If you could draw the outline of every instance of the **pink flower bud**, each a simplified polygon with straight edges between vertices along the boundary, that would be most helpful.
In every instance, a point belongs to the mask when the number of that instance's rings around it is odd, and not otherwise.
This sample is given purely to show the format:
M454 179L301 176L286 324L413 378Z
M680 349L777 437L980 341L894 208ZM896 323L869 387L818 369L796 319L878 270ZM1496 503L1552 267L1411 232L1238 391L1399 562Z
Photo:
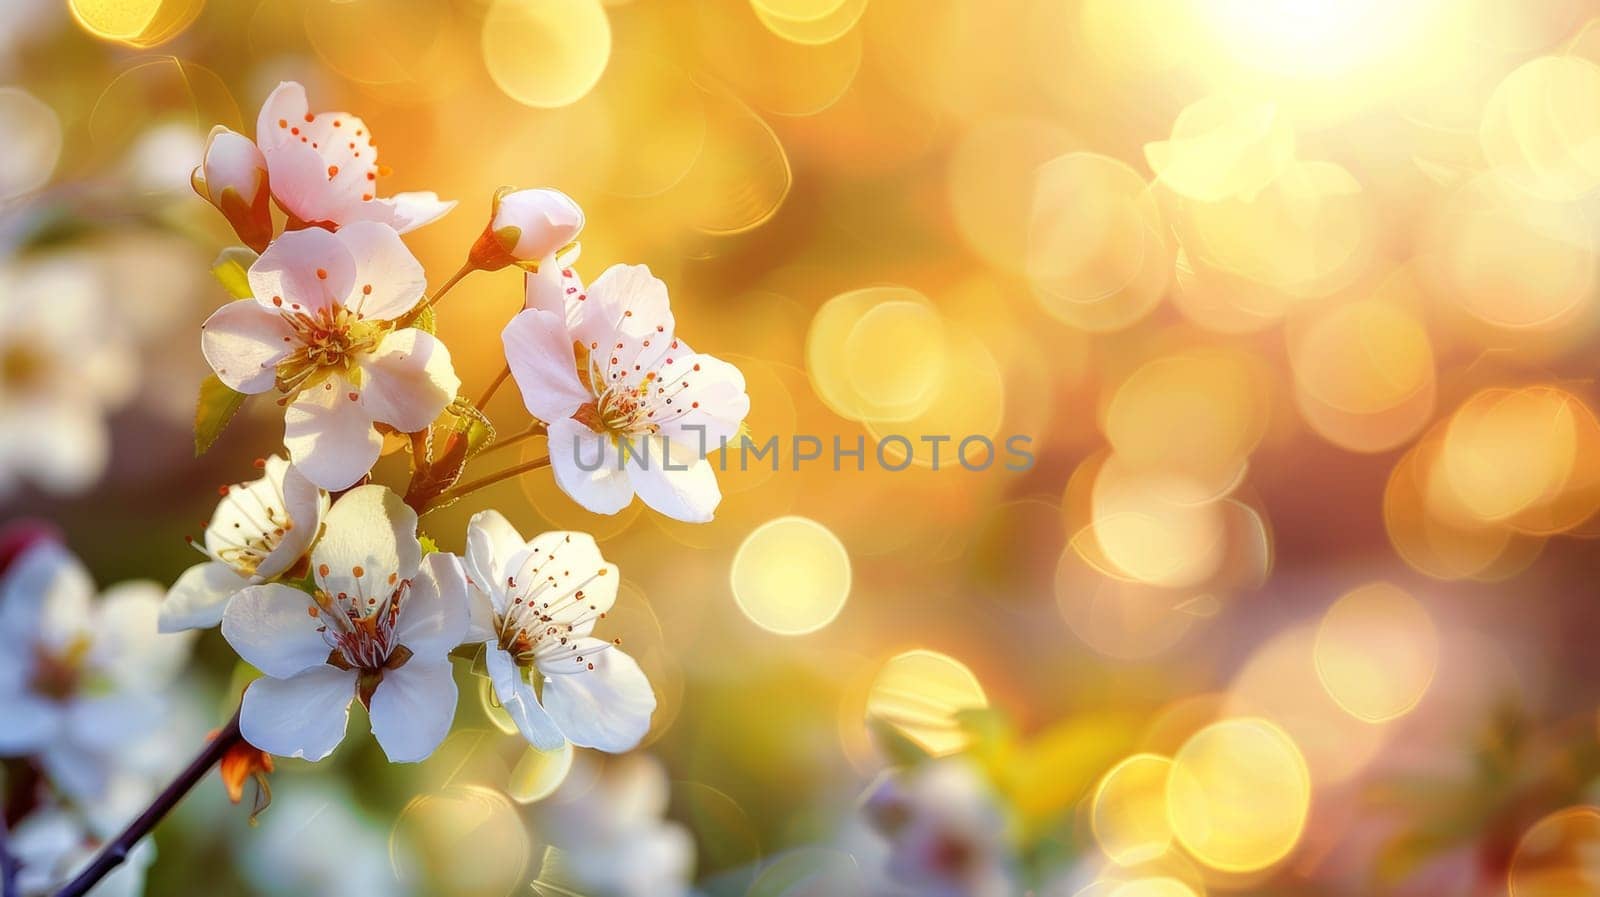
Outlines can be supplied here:
M584 226L584 213L571 198L557 190L541 188L510 191L506 189L497 195L490 221L471 254L472 264L491 271L514 263L533 267L543 260L553 257L564 247L574 242Z
M270 192L265 158L256 144L242 135L218 125L208 137L202 162L192 175L192 184L197 193L218 208L229 222L242 242L259 252L271 241L273 233L270 206Z

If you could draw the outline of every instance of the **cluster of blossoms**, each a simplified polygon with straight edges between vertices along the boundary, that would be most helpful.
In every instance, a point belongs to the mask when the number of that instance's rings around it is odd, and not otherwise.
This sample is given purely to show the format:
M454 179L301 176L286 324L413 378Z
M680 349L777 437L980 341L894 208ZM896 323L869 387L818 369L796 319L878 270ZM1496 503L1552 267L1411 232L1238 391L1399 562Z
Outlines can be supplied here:
M196 629L214 628L261 675L245 688L235 728L222 731L216 752L235 801L247 779L270 773L273 755L322 760L345 738L352 701L361 701L378 744L393 762L416 762L432 754L450 730L458 699L452 657L473 658L527 742L545 751L575 745L619 754L637 746L648 731L657 699L640 665L604 634L604 620L616 600L620 577L589 534L553 531L526 538L497 510L473 515L458 557L419 532L419 516L489 483L545 465L572 499L597 513L616 514L636 496L661 513L687 521L710 521L721 496L705 450L739 431L750 404L738 369L690 349L677 337L665 285L642 266L614 266L585 290L574 267L585 216L573 200L554 190L502 190L463 268L435 291L401 235L441 217L456 205L427 192L378 196L378 148L365 121L344 112L312 113L301 85L284 82L263 104L254 139L219 127L211 133L191 183L227 220L244 246L224 251L216 272L235 297L204 321L200 349L214 376L201 390L195 444L203 451L249 395L274 394L284 413L283 450L257 462L259 478L222 487L219 504L193 547L204 556L166 591L113 592L91 607L85 577L53 551L27 555L0 605L0 635L13 642L0 656L1 752L33 755L70 790L96 783L67 781L97 767L80 759L127 745L126 727L158 722L147 700L172 678ZM515 266L524 272L523 300L504 327L505 379L517 382L531 418L524 433L548 437L548 458L462 484L462 474L496 436L482 405L463 398L449 349L433 332L434 304L466 274ZM387 443L411 448L411 480L403 490L373 481L373 468ZM118 841L143 834L136 823Z

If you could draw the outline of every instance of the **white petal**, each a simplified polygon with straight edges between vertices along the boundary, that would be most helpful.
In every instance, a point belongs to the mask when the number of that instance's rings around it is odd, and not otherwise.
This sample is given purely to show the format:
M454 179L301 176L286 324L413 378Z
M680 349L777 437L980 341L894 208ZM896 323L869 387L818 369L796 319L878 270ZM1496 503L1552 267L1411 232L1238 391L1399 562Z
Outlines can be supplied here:
M499 701L516 725L519 731L528 742L541 750L552 750L561 746L566 740L561 731L539 703L535 690L528 680L526 670L516 664L509 654L492 641L485 643L485 656L486 666Z
M88 659L97 669L108 674L116 682L151 689L160 688L172 679L188 660L195 634L191 632L161 633L158 629L164 591L155 582L123 582L104 592L96 615L95 632Z
M349 397L354 391L342 376L301 392L285 413L285 446L295 465L312 483L331 491L347 489L369 472L381 453L382 438L373 427L367 412L360 402Z
M651 274L647 266L614 265L601 274L589 287L586 300L580 303L577 322L573 328L574 338L590 346L604 367L613 355L619 359L612 367L630 369L636 364L647 370L654 368L673 340L675 327L665 284Z
M639 452L646 460L635 463L630 456L627 474L634 490L647 505L668 517L689 522L701 523L711 521L721 498L714 467L707 459L698 456L698 447L687 447L658 438L640 441L649 446Z
M541 534L528 543L528 550L519 555L519 563L511 571L517 584L516 594L528 594L530 589L535 591L543 613L554 623L573 626L572 635L580 637L590 634L599 615L609 611L614 605L620 579L615 565L606 562L592 536L577 532L556 531Z
M275 583L247 587L235 595L227 604L221 623L222 634L240 657L269 676L284 679L311 668L324 665L332 649L318 630L323 625L309 610L315 606L306 593Z
M216 626L220 623L227 600L235 593L245 588L249 584L227 565L219 562L211 561L192 566L181 575L168 592L159 611L158 627L160 632L169 633Z
M96 482L104 471L110 452L110 437L102 408L85 401L65 401L52 396L18 403L5 410L0 427L0 484L18 474L24 475L47 492L65 495L79 494Z
M66 724L68 737L79 746L112 755L163 725L168 705L160 696L147 692L125 689L100 696L75 699L66 705Z
M60 704L44 699L31 691L18 691L0 693L0 720L4 720L4 725L0 727L0 756L14 756L33 753L56 739L63 722L63 710Z
M364 173L355 170L335 180L327 176L327 161L321 153L295 137L293 142L262 149L268 165L270 186L273 196L284 210L299 221L334 226L343 221L354 220L355 213L361 206L362 187L354 181L357 177L364 178Z
M437 220L452 210L458 203L454 200L442 201L431 191L400 192L389 197L382 197L362 203L352 209L349 215L350 220L363 219L384 223L403 234Z
M251 682L243 697L240 720L241 733L248 743L271 754L317 761L329 755L343 738L347 727L350 703L355 696L357 674L321 664L287 679L264 677Z
M525 274L525 308L553 312L570 326L576 324L580 310L580 302L587 302L583 282L570 265L563 265L554 259L542 260L539 271Z
M425 759L445 738L452 722L457 701L457 690L448 660L429 663L414 658L398 669L386 670L371 699L369 712L373 734L391 762L415 762Z
M317 583L328 593L385 598L395 590L396 583L390 581L412 579L417 576L422 549L416 535L418 515L400 497L384 486L370 484L351 490L336 501L325 518L325 533L312 552L312 564Z
M468 589L469 622L462 641L475 644L496 639L497 635L495 627L495 611L488 594L469 584Z
M105 798L112 770L107 756L66 739L57 739L44 747L37 758L42 764L47 778L52 785L81 802L92 806Z
M317 310L340 304L351 293L355 280L355 262L345 244L334 234L316 226L285 233L275 239L251 266L247 274L254 300L267 310L283 309L288 311ZM278 186L274 172L274 190Z
M631 502L634 491L626 472L622 470L615 442L570 419L559 419L548 423L548 447L553 475L558 486L576 502L592 512L604 514L615 514Z
M551 257L565 245L576 239L584 225L584 215L577 203L560 191L546 188L517 190L500 197L490 224L491 230L498 231L507 227L517 228L519 232L516 243L509 251L514 258L524 261L535 261Z
M266 162L259 148L253 141L219 124L208 135L203 154L202 165L205 187L213 202L218 202L223 190L234 189L245 203L252 203L259 190L265 187Z
M290 127L301 122L308 111L308 101L303 86L296 82L286 81L280 83L268 96L259 112L256 127L256 140L262 147L270 147L289 143L298 139L289 132Z
M88 624L90 601L94 594L94 583L80 562L63 547L51 541L42 541L32 546L13 562L0 587L0 629L4 634L6 644L21 649L37 644L53 649L60 647L81 633Z
M308 479L294 466L275 455L267 459L267 477L275 482L281 504L277 506L284 512L291 524L270 553L259 564L255 574L258 581L274 578L288 569L305 554L318 535L322 520L329 507L329 496Z
M664 386L672 395L674 412L657 421L662 424L662 433L675 441L685 442L707 452L717 449L723 440L732 439L749 412L750 404L743 373L733 365L709 355L692 353L675 358L675 380L669 380Z
M436 552L424 558L399 611L394 635L395 641L411 650L415 661L430 661L435 658L444 659L450 651L462 643L466 632L469 614L466 599L465 577L458 558L448 553Z
M647 679L635 660L620 650L599 639L587 638L574 643L561 657L549 665L541 658L539 670L547 676L543 691L543 706L566 737L578 745L614 753L626 752L636 746L648 730L656 699Z
M360 401L371 419L385 423L403 432L415 432L427 428L453 399L460 385L445 344L432 335L418 329L406 328L389 333L377 348L361 362L364 378Z
M525 548L527 543L520 534L500 512L491 509L477 512L469 521L465 565L467 575L475 588L496 598L495 609L501 611L506 579L513 572L508 569L511 559Z
M573 337L556 313L542 310L524 310L513 317L502 332L505 357L528 410L535 417L548 423L568 418L584 404L596 398L579 380L573 346Z
M273 387L276 377L276 365L292 348L292 331L279 314L263 308L253 300L241 299L224 304L202 324L202 353L220 380L231 389L249 394L261 393Z
M416 305L426 289L426 278L422 265L404 244L395 229L385 224L369 221L358 221L342 226L336 235L354 258L354 287L344 302L347 307L369 319L387 321L400 317Z

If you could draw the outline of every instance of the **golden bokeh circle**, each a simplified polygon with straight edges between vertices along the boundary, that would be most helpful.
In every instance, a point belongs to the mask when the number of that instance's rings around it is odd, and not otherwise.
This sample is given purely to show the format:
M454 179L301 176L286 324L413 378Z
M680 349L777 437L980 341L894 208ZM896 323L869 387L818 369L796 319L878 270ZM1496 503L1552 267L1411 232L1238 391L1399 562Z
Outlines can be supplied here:
M1317 631L1314 653L1317 672L1324 688L1340 707L1366 723L1382 723L1404 715L1416 707L1432 683L1438 665L1440 650L1438 630L1426 608L1408 593L1389 583L1369 584L1342 595L1325 613Z
M485 65L496 85L508 96L522 104L540 108L555 108L572 104L587 95L601 79L612 53L612 32L606 11L600 0L493 0L483 20L482 51Z
M1097 842L1108 858L1121 865L1130 865L1154 859L1167 851L1172 839L1166 805L1167 782L1172 763L1170 758L1154 754L1136 754L1121 761L1102 777L1093 794L1091 806L1091 826Z
M850 556L843 543L831 530L814 520L798 516L786 516L771 520L752 531L734 554L729 581L737 606L751 621L762 628L781 635L800 635L817 631L832 622L842 610L850 593L852 576Z
M1512 857L1509 872L1509 897L1587 897L1600 892L1600 807L1579 806L1560 810L1545 817L1523 834Z
M867 717L889 725L933 755L944 756L958 752L969 744L969 736L957 720L960 711L982 709L988 706L988 698L976 675L962 662L948 655L928 649L914 649L893 656L881 666L868 689L866 704Z
M1202 864L1222 872L1245 873L1270 867L1288 855L1300 841L1310 808L1311 788L1305 761L1293 740L1277 725L1261 718L1235 718L1215 723L1197 732L1177 751L1169 774L1167 798L1170 825L1177 841Z

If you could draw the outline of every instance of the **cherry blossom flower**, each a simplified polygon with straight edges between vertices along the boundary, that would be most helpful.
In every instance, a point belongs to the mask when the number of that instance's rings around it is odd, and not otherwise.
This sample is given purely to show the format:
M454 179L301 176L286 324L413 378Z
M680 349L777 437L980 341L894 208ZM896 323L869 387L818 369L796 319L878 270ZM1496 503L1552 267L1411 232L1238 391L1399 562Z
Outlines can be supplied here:
M329 490L347 489L368 472L380 453L382 441L374 422L408 433L426 428L453 398L460 385L445 345L427 332L395 323L415 306L425 287L423 270L391 226L360 221L335 233L314 229L285 233L250 268L247 277L255 298L232 301L216 311L203 326L202 351L220 379L229 387L251 395L277 389L287 404L285 446L297 469L315 484Z
M110 455L110 434L105 418L108 412L125 404L137 386L137 359L124 328L107 324L105 302L96 270L84 268L73 259L53 257L10 264L0 263L0 498L14 490L22 479L55 493L77 493L88 487L102 474Z
M534 806L537 830L548 833L552 846L539 882L575 892L608 894L617 897L682 897L690 892L689 883L695 861L694 842L683 827L664 818L669 800L669 780L660 762L651 756L637 753L599 761L580 755L574 758L574 767L552 795Z
M256 141L266 161L273 198L296 222L335 229L357 221L381 221L402 234L438 219L455 207L455 201L440 201L433 192L407 192L385 198L377 197L376 181L386 170L378 164L378 149L366 124L358 117L345 112L311 113L303 86L295 82L283 82L266 98L257 120Z
M512 264L519 264L534 270L571 263L576 256L575 240L584 226L584 215L580 207L569 197L559 191L547 188L516 190L505 188L496 194L490 220L469 254L469 261L476 267L486 270L497 270ZM563 261L557 261L558 253L563 253Z
M290 571L308 552L319 531L330 497L285 460L275 455L258 462L265 472L259 480L222 487L222 498L206 528L202 543L190 543L209 559L186 570L169 591L161 609L160 624L162 632L211 627L220 623L227 598L249 585L270 581Z
M247 587L227 602L221 632L242 658L266 674L249 685L242 701L240 728L245 740L271 754L319 760L331 753L345 735L351 700L358 698L368 710L372 731L392 762L415 762L428 756L447 734L458 698L447 653L462 641L468 622L464 580L457 557L439 552L422 559L415 512L384 486L368 485L351 490L334 503L326 517L325 532L312 551L313 595L276 582Z
M87 800L102 800L122 754L162 725L166 702L163 693L189 655L192 634L158 634L156 625L163 591L155 583L132 582L113 587L97 599L91 578L75 558L55 542L39 542L26 549L7 571L0 588L0 720L0 756L33 756L63 792Z
M115 828L59 805L45 804L32 810L17 823L6 845L18 864L16 885L21 897L45 897L55 893L94 857L104 839L115 834ZM153 842L143 841L134 847L123 862L105 876L92 892L96 897L138 897L143 892L145 873L155 854Z
M191 176L191 183L195 191L219 210L245 244L260 253L272 239L273 233L267 163L259 147L242 135L218 124L209 134L204 148L201 165L195 168Z
M1011 855L1006 840L1006 819L992 791L977 768L961 758L950 758L885 775L868 794L862 811L889 846L887 873L896 883L931 897L1007 897L1014 892Z
M467 640L483 642L486 666L500 702L529 742L546 751L568 742L613 753L633 749L647 731L657 700L637 662L616 645L592 636L596 624L614 605L618 587L617 568L603 559L593 537L579 532L549 532L526 541L499 512L491 510L476 513L469 523L466 562L473 617ZM542 686L537 691L529 676Z
M627 506L635 494L656 511L684 521L710 521L721 496L707 453L737 433L750 407L743 376L734 365L692 350L676 336L665 285L643 266L612 266L585 293L562 272L542 272L529 280L529 307L515 316L502 333L507 360L530 414L547 423L552 471L559 487L588 510L611 515Z

